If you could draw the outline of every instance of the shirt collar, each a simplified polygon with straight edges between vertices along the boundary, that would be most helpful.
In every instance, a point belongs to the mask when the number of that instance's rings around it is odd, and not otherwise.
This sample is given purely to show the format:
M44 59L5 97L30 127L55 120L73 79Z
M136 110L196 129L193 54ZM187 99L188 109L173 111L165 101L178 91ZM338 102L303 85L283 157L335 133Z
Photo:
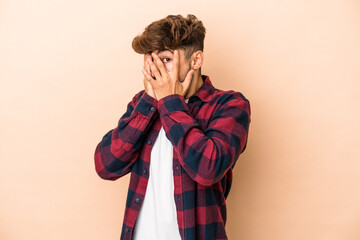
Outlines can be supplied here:
M191 99L193 99L197 97L200 98L201 101L206 102L210 101L215 90L215 88L212 83L209 76L205 75L201 75L202 79L203 79L203 83L199 89L191 96L190 95L189 102L195 101Z

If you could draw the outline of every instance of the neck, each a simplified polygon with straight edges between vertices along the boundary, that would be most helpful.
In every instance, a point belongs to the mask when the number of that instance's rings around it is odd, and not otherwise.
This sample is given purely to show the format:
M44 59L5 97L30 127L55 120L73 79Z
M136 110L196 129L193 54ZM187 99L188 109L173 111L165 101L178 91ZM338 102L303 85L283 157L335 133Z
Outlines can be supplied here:
M188 90L186 94L185 95L185 99L191 98L190 97L194 94L195 94L202 85L203 84L203 80L200 74L198 72L193 78L191 82Z

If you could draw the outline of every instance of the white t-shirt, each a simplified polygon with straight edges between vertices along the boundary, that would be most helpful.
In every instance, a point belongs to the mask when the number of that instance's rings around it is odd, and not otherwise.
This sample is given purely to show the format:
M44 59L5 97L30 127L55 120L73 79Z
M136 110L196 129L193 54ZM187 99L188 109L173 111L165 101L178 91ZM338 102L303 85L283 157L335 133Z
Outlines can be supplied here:
M177 220L176 208L174 198L173 164L173 146L165 134L163 127L161 127L158 137L156 139L152 149L151 154L149 178L147 187L142 206L141 207L135 225L133 235L133 240L181 240ZM185 99L186 104L189 99Z

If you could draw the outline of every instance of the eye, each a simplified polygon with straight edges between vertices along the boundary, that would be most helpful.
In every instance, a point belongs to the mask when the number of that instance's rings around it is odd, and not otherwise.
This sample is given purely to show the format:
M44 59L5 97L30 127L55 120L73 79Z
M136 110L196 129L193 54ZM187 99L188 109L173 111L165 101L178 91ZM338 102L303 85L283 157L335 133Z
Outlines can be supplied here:
M164 58L163 61L166 60L165 62L168 62L172 60L169 58Z

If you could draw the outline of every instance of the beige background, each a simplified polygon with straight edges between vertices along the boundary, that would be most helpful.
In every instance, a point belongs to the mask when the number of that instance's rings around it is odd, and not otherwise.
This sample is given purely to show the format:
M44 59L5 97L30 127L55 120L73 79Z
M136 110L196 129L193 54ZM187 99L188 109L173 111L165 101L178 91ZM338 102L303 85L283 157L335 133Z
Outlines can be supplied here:
M251 101L252 117L247 150L241 155L234 172L234 181L228 200L228 218L227 231L230 240L356 240L360 239L360 175L359 150L360 25L360 2L356 0L268 1L148 1L122 1L0 0L0 160L0 240L53 239L119 239L128 184L130 174L114 182L101 180L95 172L93 156L96 145L107 131L114 128L132 96L143 88L142 55L136 54L131 47L131 40L150 23L171 14L195 14L204 24L207 30L205 41L203 73L209 75L216 88L239 90Z

